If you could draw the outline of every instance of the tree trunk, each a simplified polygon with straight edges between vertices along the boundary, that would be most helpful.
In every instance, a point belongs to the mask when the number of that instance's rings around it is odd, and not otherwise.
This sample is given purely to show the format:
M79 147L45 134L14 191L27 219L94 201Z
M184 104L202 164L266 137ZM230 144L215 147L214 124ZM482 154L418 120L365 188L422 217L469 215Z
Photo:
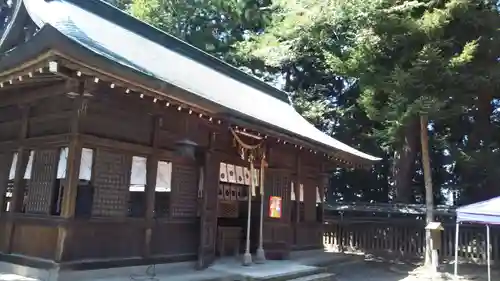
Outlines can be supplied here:
M434 199L433 194L432 179L429 152L428 127L428 117L425 115L421 115L420 118L421 147L422 161L425 183L426 207L426 224L428 224L434 220L433 213L433 209L434 205L433 200ZM431 265L432 261L432 239L430 230L426 230L425 260L425 265Z
M394 161L392 173L393 180L392 187L393 202L398 203L411 203L412 197L412 184L414 172L415 159L416 159L419 141L418 140L418 120L416 120L409 123L409 124L405 129L404 136L404 140L400 148L394 154Z

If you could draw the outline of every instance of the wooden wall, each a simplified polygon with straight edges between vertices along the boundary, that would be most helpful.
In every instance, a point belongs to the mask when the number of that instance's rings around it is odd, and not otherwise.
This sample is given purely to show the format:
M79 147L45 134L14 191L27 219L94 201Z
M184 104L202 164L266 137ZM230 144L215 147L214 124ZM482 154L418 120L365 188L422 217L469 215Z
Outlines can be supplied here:
M23 125L23 112L28 110L28 130L26 138L37 138L63 134L69 133L69 120L72 113L74 100L59 95L42 98L28 104L14 104L2 105L0 102L0 142L5 148L5 142L10 141L18 140L20 136L20 129ZM37 146L34 142L31 146ZM18 147L12 147L14 150Z
M151 146L154 122L152 117L157 116L162 118L159 130L159 149L172 150L177 141L187 138L197 143L199 146L206 147L208 143L208 137L211 130L212 129L206 120L201 119L195 114L189 115L184 112L179 112L176 107L166 107L164 103L152 103L151 99L145 100L141 99L135 95L134 96L123 94L104 94L96 96L89 100L86 116L81 129L82 133L129 143L147 146Z
M303 152L298 155L296 163L296 170L294 182L296 202L296 208L295 221L292 222L293 231L292 248L295 250L301 250L323 248L322 244L323 226L322 222L318 217L318 213L316 201L317 187L320 187L320 194L324 194L324 175L322 172L322 163L317 156L307 152ZM300 201L300 185L303 185L303 202Z
M80 105L81 100L63 95L51 95L21 104L0 106L0 179L2 189L6 186L9 162L14 152L36 150L32 176L28 184L28 191L25 213L0 212L0 252L18 254L64 262L113 258L118 259L134 257L177 257L196 258L200 236L198 181L201 164L175 154L175 142L186 138L194 141L203 149L208 148L212 132L216 135L211 148L216 151L219 159L224 162L247 165L246 161L240 159L233 145L232 137L226 126L217 126L197 116L132 95L114 93L109 89L96 87L91 90L93 96L88 98ZM303 249L317 246L321 241L322 230L320 222L316 221L316 187L321 174L322 158L290 146L268 144L269 168L266 172L264 239L264 246L270 258L285 258L291 249ZM82 114L77 134L83 147L93 149L94 153L91 184L94 189L92 208L92 218L64 218L50 214L50 205L59 156L59 148L68 146L75 133L71 123L77 110ZM156 161L160 160L172 162L172 189L168 213L161 217L129 217L129 185L132 156L149 157ZM299 183L304 183L304 219L292 221L291 185L293 181L296 189ZM283 200L283 218L271 219L267 217L269 196L280 196Z
M47 259L54 259L58 234L57 225L61 223L59 218L50 216L50 200L59 154L58 148L67 145L67 134L69 130L69 120L72 113L73 100L54 94L46 94L42 97L39 97L28 103L3 103L4 99L0 100L0 152L1 156L0 185L1 203L0 208L0 251L4 253L10 253ZM26 185L27 194L25 204L23 204L23 191L19 195L20 207L25 206L25 213L5 212L3 201L8 181L8 177L14 153L28 154L29 150L35 150L31 180L26 181L21 178L18 185L23 189ZM13 101L12 95L16 95L16 99L30 100L26 96L35 94L38 89L34 88L14 93L2 93L7 100ZM18 156L18 162L28 160Z
M80 131L83 147L94 149L94 161L91 183L95 189L92 210L93 219L66 219L50 215L51 200L59 156L59 149L68 145L72 117L75 113L77 100L63 95L55 95L21 104L0 106L0 158L1 166L0 177L2 188L6 187L13 154L19 150L19 145L35 152L32 177L29 181L25 210L21 213L6 213L0 210L0 251L52 260L56 259L61 228L68 232L61 261L70 261L151 256L196 258L199 236L197 163L173 155L174 143L189 133L190 137L202 145L207 144L209 130L194 116L184 121L176 110L159 110L157 106L142 101L136 97L111 95L99 91L87 100L84 108L78 108L85 114L81 121ZM148 157L152 151L154 119L162 117L159 135L159 160L171 161L173 165L171 210L167 216L150 221L140 218L127 217L129 200L128 184L132 156ZM146 243L146 229L151 229L150 242ZM26 122L27 132L22 137L20 130Z
M19 134L19 129L21 125L22 111L20 107L16 105L8 105L0 108L0 140L1 142L16 140Z
M187 121L173 108L163 108L156 104L142 100L135 96L110 94L103 92L88 100L86 114L82 122L81 133L96 138L86 138L84 146L95 150L93 173L94 198L92 213L93 218L87 223L79 223L71 231L68 253L63 258L69 260L155 256L176 258L182 256L192 259L196 257L199 239L198 196L198 163L175 155L175 142L184 138L187 131L193 136L189 138L202 146L207 144L209 130L200 128L199 120L194 115ZM151 157L153 152L159 152L158 160L172 162L172 187L169 210L164 216L149 220L127 217L129 198L128 185L130 178L130 171L132 156ZM161 119L157 133L154 132L155 117ZM152 150L155 134L158 138L156 150ZM84 247L90 243L93 247Z
M290 214L291 202L290 198L291 190L291 171L287 170L279 170L271 168L266 170L264 196L264 214L265 218L264 223L264 230L263 234L264 246L268 258L275 258L279 259L287 257L290 250L290 245L292 241L292 230L290 222ZM268 214L269 206L269 200L270 196L277 196L282 198L282 216L280 219L270 218Z

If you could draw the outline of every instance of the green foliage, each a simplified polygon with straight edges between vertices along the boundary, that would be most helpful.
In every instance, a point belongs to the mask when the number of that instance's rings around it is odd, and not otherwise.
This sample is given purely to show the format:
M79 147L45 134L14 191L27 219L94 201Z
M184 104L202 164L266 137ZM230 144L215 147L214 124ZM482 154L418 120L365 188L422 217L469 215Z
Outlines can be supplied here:
M240 43L238 47L240 56L262 61L267 65L280 70L288 77L285 88L295 93L294 100L303 114L318 125L347 123L350 127L333 126L330 132L340 134L358 126L371 126L371 135L386 149L388 158L392 157L391 151L405 150L406 141L414 131L405 129L413 124L420 114L429 115L435 129L448 130L431 134L431 142L445 144L433 148L433 162L448 166L452 164L470 167L472 157L463 144L470 132L464 132L460 126L453 126L454 131L459 135L453 142L448 138L451 127L441 127L441 123L448 124L454 119L475 120L471 113L480 92L498 88L498 37L499 16L494 2L469 0L415 1L385 0L368 1L356 0L299 0L295 1L275 1L272 24L262 33L253 34L250 40ZM360 87L356 102L342 103L337 99L343 95L344 87L354 82ZM357 108L356 122L346 122L345 111ZM453 154L454 160L444 156L445 151L467 155L466 159ZM439 173L446 174L458 171L438 166ZM330 94L316 90L328 85L337 85L330 88ZM450 181L449 177L437 177L443 180L438 185ZM365 147L369 147L366 142L372 139L365 133ZM482 149L487 152L481 155L493 155L492 150ZM421 174L418 169L412 172L416 175ZM400 165L395 157L393 165ZM329 81L343 81L334 84ZM364 121L361 116L369 117ZM404 161L413 161L411 157ZM391 175L386 180L391 181Z
M260 1L242 0L132 0L129 9L131 14L197 47L229 62L237 63L232 56L233 44L244 39L246 31L261 30L267 19L266 6L270 4L265 0Z
M421 147L409 147L409 140L419 133L412 127L420 114L428 114L431 121L430 141L433 181L438 187L461 190L465 201L493 195L500 170L497 164L500 159L500 118L498 96L500 69L497 61L500 56L499 15L495 1L457 0L273 0L109 0L114 4L156 27L168 32L213 55L253 73L268 82L280 85L290 94L296 109L320 129L353 146L386 158L370 171L339 169L332 175L335 191L332 198L354 201L385 201L401 167L410 167L410 173L403 175L408 184L413 185L411 195L413 201L421 202L423 195L423 179L418 155ZM399 155L411 148L413 154L403 160ZM436 199L441 197L437 188Z
M273 25L267 28L264 34L254 34L253 39L239 44L240 56L262 59L269 66L283 69L292 62L307 59L311 61L320 60L327 74L351 78L359 81L362 91L359 102L372 120L384 123L384 132L378 134L387 136L385 143L390 144L399 141L401 129L413 118L421 113L433 115L443 109L446 99L456 94L453 87L460 73L473 58L477 45L477 37L465 42L452 42L453 38L446 33L449 22L475 6L463 0L449 1L442 7L434 7L431 2L409 1L363 1L359 0L337 1L302 0L300 1L278 1L274 8ZM457 47L463 49L457 53ZM311 108L317 111L317 106Z
M115 6L120 9L125 10L127 10L129 6L130 5L132 0L104 0L107 2Z

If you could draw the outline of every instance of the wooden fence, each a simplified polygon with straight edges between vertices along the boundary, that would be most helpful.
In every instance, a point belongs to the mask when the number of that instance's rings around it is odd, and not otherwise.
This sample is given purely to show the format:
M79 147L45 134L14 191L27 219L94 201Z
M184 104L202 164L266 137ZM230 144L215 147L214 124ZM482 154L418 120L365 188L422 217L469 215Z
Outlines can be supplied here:
M425 239L424 220L413 218L400 218L396 219L386 218L362 218L358 217L348 218L329 218L324 224L324 245L329 249L340 252L348 251L370 253L381 255L394 255L407 258L420 258L424 255ZM464 224L460 226L459 243L459 261L482 264L486 262L486 226L470 224ZM455 223L450 223L444 224L445 229L442 233L440 255L444 260L454 260L455 238ZM500 227L492 226L490 239L491 245L491 257L493 262L500 260Z

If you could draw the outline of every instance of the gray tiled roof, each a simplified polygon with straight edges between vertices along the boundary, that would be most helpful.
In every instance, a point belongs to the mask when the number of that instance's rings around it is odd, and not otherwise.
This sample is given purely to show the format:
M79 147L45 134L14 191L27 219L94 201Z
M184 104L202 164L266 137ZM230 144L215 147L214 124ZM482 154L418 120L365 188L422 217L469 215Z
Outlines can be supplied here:
M189 45L151 27L97 0L24 0L28 12L37 25L41 27L48 24L52 26L65 36L89 50L96 56L101 56L148 76L168 83L185 90L201 98L237 112L243 116L258 120L264 124L279 128L286 133L312 143L318 144L328 149L337 150L371 161L375 161L380 159L355 149L325 134L306 121L286 100L284 93L260 82ZM186 53L191 51L205 59L205 64ZM163 39L167 40L170 44L160 44ZM159 40L152 40L152 33ZM229 69L234 74L228 74ZM140 32L141 27L144 33ZM238 75L241 79L233 75Z

